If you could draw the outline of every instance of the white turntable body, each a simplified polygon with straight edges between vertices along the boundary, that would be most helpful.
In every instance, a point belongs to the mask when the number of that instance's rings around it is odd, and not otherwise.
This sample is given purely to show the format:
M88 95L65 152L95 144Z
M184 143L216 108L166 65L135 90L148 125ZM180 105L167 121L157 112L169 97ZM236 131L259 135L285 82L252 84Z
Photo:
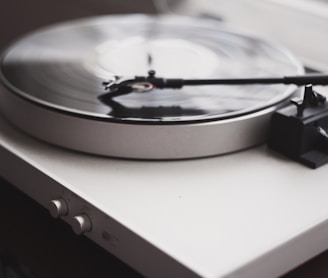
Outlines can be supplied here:
M326 249L328 240L327 203L328 188L325 182L328 178L327 165L313 171L273 153L263 146L232 154L211 158L181 161L154 162L111 159L77 153L42 143L21 133L1 118L0 149L0 170L3 177L72 226L76 233L83 233L92 240L143 274L150 277L277 277Z
M328 248L328 189L326 181L328 177L327 165L314 170L287 159L267 149L265 145L226 155L200 159L172 161L140 161L110 158L84 154L46 144L26 135L12 126L0 116L0 175L50 211L52 215L68 223L76 233L83 234L147 277L240 277L244 278L265 277L278 277ZM293 45L288 41L287 46L308 62L299 44ZM238 12L234 13L236 22L243 21ZM273 32L274 37L279 40L278 32ZM248 21L259 28L263 25ZM318 59L311 57L311 62Z

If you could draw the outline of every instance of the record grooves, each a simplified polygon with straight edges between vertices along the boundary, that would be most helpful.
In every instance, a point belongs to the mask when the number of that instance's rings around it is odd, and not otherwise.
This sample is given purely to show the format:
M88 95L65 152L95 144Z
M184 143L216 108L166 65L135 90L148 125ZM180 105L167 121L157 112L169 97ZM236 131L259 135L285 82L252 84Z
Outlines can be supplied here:
M139 15L129 16L107 16L69 22L49 27L35 32L21 39L8 48L1 60L1 80L5 90L1 94L1 106L6 117L14 124L31 135L54 144L85 152L118 157L145 159L176 159L209 156L243 149L264 142L269 115L295 92L295 87L282 85L212 86L154 89L146 93L133 92L127 95L117 96L106 102L100 99L105 93L102 82L117 76L131 77L147 75L148 70L154 69L157 75L167 78L201 79L243 77L296 75L303 72L302 66L287 50L266 40L230 31L217 22L179 17L158 17ZM26 121L26 114L31 119Z

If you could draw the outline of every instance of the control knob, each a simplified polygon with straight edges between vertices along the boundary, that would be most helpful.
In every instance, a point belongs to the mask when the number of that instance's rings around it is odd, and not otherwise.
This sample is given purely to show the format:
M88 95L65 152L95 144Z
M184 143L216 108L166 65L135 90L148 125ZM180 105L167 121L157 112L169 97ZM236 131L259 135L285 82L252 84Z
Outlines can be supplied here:
M59 218L59 217L68 215L69 210L68 207L68 206L65 200L60 198L61 199L55 199L50 201L49 210L50 214L55 218Z
M72 228L75 233L79 235L83 234L92 230L92 223L90 218L87 214L83 213L74 217L73 218L72 224Z

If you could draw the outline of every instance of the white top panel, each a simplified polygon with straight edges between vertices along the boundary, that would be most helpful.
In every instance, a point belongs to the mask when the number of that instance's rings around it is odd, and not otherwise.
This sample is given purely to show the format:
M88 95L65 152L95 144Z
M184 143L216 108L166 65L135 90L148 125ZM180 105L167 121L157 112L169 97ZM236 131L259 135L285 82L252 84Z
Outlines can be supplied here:
M77 153L53 147L25 136L13 129L1 120L0 144L25 159L74 192L175 258L203 276L210 277L221 277L232 273L280 246L286 244L292 239L326 221L328 214L327 165L313 171L273 153L264 146L233 154L206 159L160 162L146 162L111 159Z

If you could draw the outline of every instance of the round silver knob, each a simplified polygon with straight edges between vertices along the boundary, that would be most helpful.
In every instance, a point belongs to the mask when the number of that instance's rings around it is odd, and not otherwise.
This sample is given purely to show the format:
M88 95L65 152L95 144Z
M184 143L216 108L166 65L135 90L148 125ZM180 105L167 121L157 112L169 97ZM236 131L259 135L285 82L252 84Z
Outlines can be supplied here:
M92 223L90 218L87 214L83 213L83 214L73 217L72 228L75 233L79 235L83 234L92 230Z
M68 206L65 200L61 199L55 199L50 201L49 210L50 214L55 218L58 218L62 216L66 216L67 215L69 211Z

